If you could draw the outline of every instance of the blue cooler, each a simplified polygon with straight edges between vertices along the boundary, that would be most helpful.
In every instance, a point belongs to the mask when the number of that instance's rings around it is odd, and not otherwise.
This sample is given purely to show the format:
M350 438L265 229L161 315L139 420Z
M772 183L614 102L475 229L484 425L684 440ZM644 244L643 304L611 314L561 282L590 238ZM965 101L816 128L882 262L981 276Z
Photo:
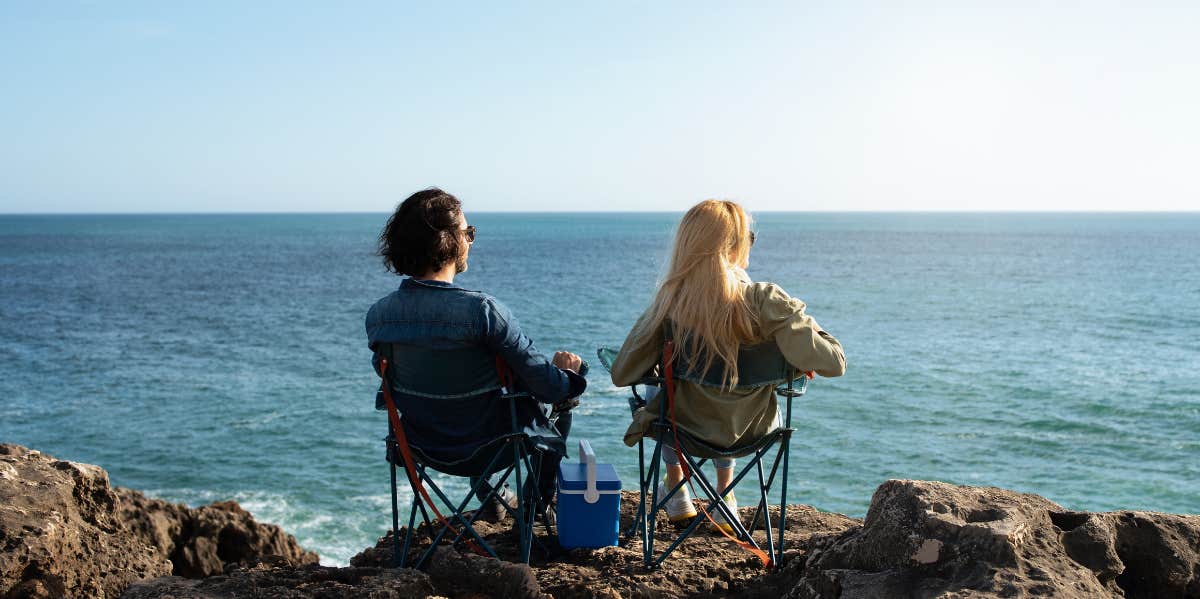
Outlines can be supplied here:
M559 541L564 548L594 548L613 546L618 544L621 482L612 464L597 464L594 452L588 441L582 439L579 443L580 463L560 462L558 476L557 529Z

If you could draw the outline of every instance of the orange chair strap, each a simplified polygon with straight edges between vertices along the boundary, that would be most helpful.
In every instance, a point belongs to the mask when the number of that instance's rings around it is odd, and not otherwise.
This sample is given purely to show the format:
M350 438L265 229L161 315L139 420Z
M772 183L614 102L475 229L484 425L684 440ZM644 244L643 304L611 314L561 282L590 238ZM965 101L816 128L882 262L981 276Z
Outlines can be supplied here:
M495 365L498 378L501 385L508 393L514 392L514 375L511 368L508 364L500 355L495 356Z
M387 378L387 371L388 363L387 359L380 359L380 375L382 379L382 388L395 443L400 451L404 462L405 470L411 485L419 494L444 526L455 532L456 536L460 533L438 509L425 488L417 471L400 417L391 394L390 383ZM466 542L473 551L481 555L488 555L472 540L467 537Z
M674 352L674 342L669 340L664 343L663 359L664 363L664 377L668 412L672 427L674 446L677 460L683 472L684 481L690 481L691 474L688 462L684 460L678 436L674 409L675 383L673 374Z
M675 384L673 373L674 354L675 348L673 341L668 340L664 343L663 358L664 365L663 369L668 412L674 439L674 450L679 464L682 470L684 480L690 487L693 495L697 495L691 480L691 472L687 461L684 457L677 433L678 427L676 421L674 408ZM759 558L764 568L771 567L771 560L767 553L748 542L740 540L727 532L715 522L708 510L704 509L702 513L714 528L727 538L748 552Z

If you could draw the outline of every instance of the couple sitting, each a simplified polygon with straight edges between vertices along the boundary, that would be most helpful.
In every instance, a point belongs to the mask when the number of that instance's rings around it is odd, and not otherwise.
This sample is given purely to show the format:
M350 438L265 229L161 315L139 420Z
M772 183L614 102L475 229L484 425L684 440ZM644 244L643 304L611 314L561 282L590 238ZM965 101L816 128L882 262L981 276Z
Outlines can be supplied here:
M454 286L454 275L465 271L474 232L455 197L436 188L415 193L398 206L380 237L380 252L389 270L407 276L397 290L373 304L366 318L367 336L378 366L381 351L402 352L388 357L391 366L408 372L392 380L454 382L457 398L446 400L444 391L392 387L403 405L405 433L412 445L437 448L450 458L464 457L482 441L508 433L511 426L506 404L490 400L498 394L492 367L497 357L508 363L520 385L545 406L526 406L519 425L539 433L544 442L538 491L544 506L552 502L557 468L571 424L570 404L586 389L579 356L560 350L550 360L536 350L509 310L491 295ZM675 418L679 427L717 447L738 447L779 427L776 399L772 387L738 388L737 354L740 346L774 340L785 360L799 370L837 377L845 371L843 347L805 312L805 304L773 284L751 282L745 271L755 237L748 214L735 202L707 200L687 211L677 230L670 265L651 306L634 325L612 366L612 382L619 386L633 385L660 362L665 330L673 331L682 351L694 354L676 357L720 374L721 387L708 387L680 379L675 387ZM661 405L657 397L636 414L624 440L631 446L651 431ZM668 517L677 522L697 515L685 487L667 505ZM669 487L684 477L673 451L663 451ZM716 460L717 488L726 488L733 478L733 460ZM484 509L502 514L494 505Z

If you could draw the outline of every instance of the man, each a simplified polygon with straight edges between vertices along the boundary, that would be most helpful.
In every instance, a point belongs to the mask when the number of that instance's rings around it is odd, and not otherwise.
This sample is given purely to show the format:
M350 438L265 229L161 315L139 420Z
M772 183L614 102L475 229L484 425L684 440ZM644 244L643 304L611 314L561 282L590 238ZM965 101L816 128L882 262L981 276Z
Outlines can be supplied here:
M494 401L499 393L496 374L496 357L502 358L512 370L521 389L529 392L539 401L519 404L518 424L533 436L542 456L538 495L547 507L554 494L557 465L565 451L565 440L571 424L570 405L586 388L586 381L579 373L583 361L576 354L560 351L550 360L536 350L507 307L486 293L465 289L454 284L455 275L465 271L476 229L468 224L458 199L437 188L416 192L399 205L379 237L379 252L388 270L405 277L398 289L373 304L366 317L366 330L377 374L381 357L388 358L393 395L401 412L408 441L441 462L466 459L480 444L512 431L508 402ZM496 519L503 516L503 509L495 504L485 507L485 513ZM512 503L512 495L504 490L502 500ZM557 413L557 421L551 425L550 414Z

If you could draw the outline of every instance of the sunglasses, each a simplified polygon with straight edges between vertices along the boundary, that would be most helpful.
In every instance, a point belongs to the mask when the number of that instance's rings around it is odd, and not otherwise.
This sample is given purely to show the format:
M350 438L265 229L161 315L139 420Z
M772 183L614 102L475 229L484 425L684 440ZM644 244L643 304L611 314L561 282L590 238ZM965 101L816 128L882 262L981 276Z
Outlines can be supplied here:
M757 235L755 231L751 230L750 232L749 230L749 237L750 245L752 246L754 245L756 241Z
M469 244L475 242L476 230L476 226L467 226L466 228L461 230L464 234Z

